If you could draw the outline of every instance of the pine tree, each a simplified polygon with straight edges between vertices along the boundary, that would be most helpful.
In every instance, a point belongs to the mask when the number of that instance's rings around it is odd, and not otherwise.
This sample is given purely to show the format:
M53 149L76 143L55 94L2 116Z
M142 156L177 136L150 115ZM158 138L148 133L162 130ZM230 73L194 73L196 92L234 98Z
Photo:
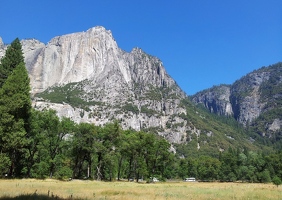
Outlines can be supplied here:
M0 63L0 88L1 88L8 77L12 72L20 63L24 63L24 59L23 55L22 48L21 44L18 38L16 38L7 49L5 55L1 60Z
M28 74L24 63L20 62L13 71L7 78L0 90L0 152L5 153L9 157L11 165L9 171L9 175L15 175L17 176L21 174L22 166L21 167L24 148L26 144L26 136L29 131L29 121L31 110L30 87Z

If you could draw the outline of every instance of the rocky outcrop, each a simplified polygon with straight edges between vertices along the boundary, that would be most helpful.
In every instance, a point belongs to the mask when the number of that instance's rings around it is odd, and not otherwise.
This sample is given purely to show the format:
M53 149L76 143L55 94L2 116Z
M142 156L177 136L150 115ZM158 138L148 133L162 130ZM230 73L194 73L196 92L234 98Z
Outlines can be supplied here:
M262 83L268 80L270 75L268 72L252 72L234 83L232 86L230 100L233 108L234 114L235 119L244 125L246 125L250 123L260 115L264 108L266 102L261 101L260 91L260 87Z
M34 80L35 79L41 79L41 77L36 78L33 76L37 75L32 73L36 70L34 70L34 66L36 65L39 55L44 49L45 48L45 44L37 40L33 39L26 39L28 40L23 40L21 41L22 47L24 54L26 66L31 78ZM35 86L32 83L33 90L36 90Z
M91 79L93 84L97 84L112 88L114 83L115 87L120 83L120 87L134 87L134 84L139 83L145 86L149 83L155 86L161 86L165 85L169 86L176 83L167 74L164 69L161 62L157 58L150 56L145 56L145 54L141 49L135 48L129 53L125 52L118 48L117 44L113 38L111 32L102 27L94 27L85 32L70 34L53 38L49 43L45 45L37 40L23 40L22 43L25 60L31 79L32 93L38 93L43 91L49 87L57 84L64 84L72 82L79 82L86 79ZM119 82L114 82L114 80L108 77L117 78Z
M102 27L97 27L89 29L85 32L70 34L53 38L50 42L43 46L40 42L33 41L33 48L31 54L26 54L28 49L30 46L28 43L26 48L23 41L23 48L26 60L30 61L30 65L27 63L31 79L32 91L34 93L42 92L49 87L55 84L63 84L71 82L78 82L90 78L98 82L106 78L107 73L113 69L119 68L125 81L129 81L130 76L126 73L129 71L124 63L117 62L118 56L122 56L123 52L118 47L112 36L111 32Z
M3 42L1 36L0 39L0 58L4 56L6 49L6 48Z
M204 105L211 113L216 113L214 114L229 116L233 116L233 111L232 106L230 101L231 87L228 85L221 85L219 86L215 86L211 88L198 93L191 97L192 101L197 104L200 103Z
M199 92L193 96L191 98L193 102L203 104L209 111L217 114L226 116L231 115L239 122L245 126L249 125L254 126L258 133L265 135L272 135L268 131L275 132L280 131L281 118L275 118L281 114L280 111L282 108L282 97L281 93L282 89L282 63L278 63L267 67L263 67L248 74L229 86L221 85ZM228 113L225 109L227 104L230 109ZM257 127L264 127L264 131L263 129ZM261 115L265 116L260 118Z
M274 119L272 124L269 125L268 129L271 131L276 132L274 131L279 131L281 129L282 123L282 119L276 119L278 118Z

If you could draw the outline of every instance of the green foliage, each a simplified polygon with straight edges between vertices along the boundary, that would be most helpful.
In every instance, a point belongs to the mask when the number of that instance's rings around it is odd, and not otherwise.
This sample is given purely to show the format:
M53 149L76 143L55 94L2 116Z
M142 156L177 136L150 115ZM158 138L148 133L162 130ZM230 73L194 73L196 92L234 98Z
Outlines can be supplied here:
M84 84L82 83L69 83L61 87L57 86L56 86L49 88L43 92L35 95L37 97L42 98L46 100L48 100L53 103L67 103L71 105L73 107L81 108L87 111L90 111L89 106L94 105L103 105L103 103L97 101L87 100L82 97L83 93L81 84Z
M1 58L0 65L0 88L1 88L6 80L13 71L20 63L24 63L24 59L22 51L22 47L18 38L16 38L7 49L5 53L5 56Z
M199 179L205 181L209 181L218 180L218 176L220 169L220 164L221 164L219 160L215 158L207 157L200 157L198 161L198 175Z
M198 180L209 181L236 181L240 180L250 182L268 182L276 176L282 177L282 162L280 153L270 154L266 156L252 151L239 149L235 150L231 148L219 154L215 157L208 156L199 151L193 156L182 159L168 151L171 145L164 139L154 134L143 132L138 132L129 130L125 131L121 129L117 121L101 127L86 123L75 124L69 119L65 118L59 119L54 111L50 110L46 110L41 112L33 110L31 120L33 122L31 126L32 130L27 136L29 144L21 149L27 153L21 158L20 162L25 164L26 173L30 177L41 178L54 177L60 179L66 179L70 177L77 178L87 178L111 181L117 177L120 179L134 179L138 181L143 178L145 180L151 177L158 177L160 181L169 178L179 178L194 177ZM8 157L1 154L1 166L4 171L10 163ZM185 154L186 148L182 149L178 147ZM198 142L195 142L193 148L196 148ZM192 137L191 145L196 140ZM6 168L3 163L7 163Z
M146 106L141 106L141 111L139 112L143 113L147 114L146 115L150 117L151 116L156 115L154 114L158 114L158 112L154 110L149 108Z
M262 83L259 88L259 92L261 93L261 101L268 101L268 108L278 104L281 105L281 98L279 98L280 95L282 91L282 85L281 81L282 71L282 64L281 62L271 66L262 69L259 71L269 73L269 79L268 79L263 82ZM270 101L269 101L266 100L272 100Z
M73 173L71 168L68 166L62 166L57 172L56 170L55 177L61 180L68 180L71 176L72 178L72 173Z
M152 87L151 90L149 90L146 94L146 99L161 101L162 99L162 93L157 89Z
M263 183L267 183L271 182L271 178L270 173L268 169L265 169L265 170L259 173L258 176L258 180Z
M259 148L256 146L263 146L255 142L251 144L250 139L251 135L233 118L228 118L211 113L201 106L197 106L193 104L189 99L185 99L181 101L181 107L186 107L186 114L182 113L179 114L179 117L187 121L189 126L190 124L192 128L194 127L201 131L198 136L191 131L187 133L187 139L186 144L175 144L177 151L180 156L193 157L203 155L208 156L217 157L219 153L219 149L227 150L231 146L234 148L244 149L245 148L256 151ZM168 127L173 127L171 123L167 123ZM200 146L200 149L197 149L198 142ZM262 136L256 136L259 138Z
M24 156L23 148L27 143L26 135L30 132L30 115L31 107L29 79L27 71L23 62L23 58L21 50L21 46L17 38L8 49L5 56L1 61L2 61L0 69L5 75L5 80L1 83L0 94L0 152L5 154L9 157L10 161L9 176L14 175L21 176L24 169L23 163L17 161Z
M268 156L265 156L261 154L246 150L235 150L230 147L226 152L220 153L218 158L214 158L207 156L201 156L193 158L189 158L181 159L178 163L178 174L180 178L194 177L199 180L204 181L212 181L217 180L227 182L233 182L237 181L252 182L268 183L276 176L280 178L281 176L281 170L278 169L282 163L279 157L279 153L272 154Z
M98 145L94 147L95 143L95 137L97 137L97 127L91 124L83 123L79 123L81 124L76 125L74 134L72 140L71 155L74 162L73 165L73 174L72 176L76 178L88 177L87 170L84 168L89 166L90 171L89 172L89 177L92 173L91 172L93 169L92 165L93 161L93 156L95 152L96 149L99 148ZM87 164L86 166L84 165Z
M282 184L282 182L280 178L276 176L272 179L273 185L274 183L277 187Z
M185 159L181 159L179 163L178 176L183 180L188 177L198 177L198 160L194 158L187 158Z
M69 142L68 138L71 137L70 135L74 129L74 123L66 118L59 119L54 111L50 110L46 110L41 113L34 113L37 115L33 117L37 119L37 123L32 124L35 129L36 127L36 131L31 139L28 147L30 152L29 157L30 162L36 167L30 166L32 173L28 176L39 176L43 179L42 174L45 176L53 177L56 171L60 171L62 167L63 168L67 166L65 162L66 160L66 156L64 152L67 147ZM46 169L49 172L46 175Z
M11 162L9 157L5 154L4 153L0 153L0 172L8 173L9 169L10 165L11 167Z
M148 99L156 101L162 101L164 99L177 99L179 98L176 93L175 91L177 86L175 85L174 85L170 87L166 87L168 86L164 85L161 87L157 88L151 85L148 87L150 88L145 94L145 98Z
M34 164L34 166L32 168L32 177L42 179L48 178L49 167L48 163L44 162L46 161L41 161L39 162Z
M126 104L121 108L124 110L128 112L133 112L131 113L138 114L139 112L139 110L137 106L130 103Z

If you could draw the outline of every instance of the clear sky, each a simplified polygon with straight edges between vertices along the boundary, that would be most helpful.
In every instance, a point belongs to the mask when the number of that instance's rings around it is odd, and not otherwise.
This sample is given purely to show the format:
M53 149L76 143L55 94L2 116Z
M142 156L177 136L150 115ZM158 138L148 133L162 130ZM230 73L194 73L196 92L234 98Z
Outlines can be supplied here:
M135 47L139 47L147 53L157 57L162 61L167 71L183 90L189 95L219 84L230 84L255 69L282 61L282 0L0 0L0 35L5 43L9 44L17 37L21 39L34 38L46 43L53 37L65 34L84 31L95 26L102 26L111 31L120 48L129 52Z

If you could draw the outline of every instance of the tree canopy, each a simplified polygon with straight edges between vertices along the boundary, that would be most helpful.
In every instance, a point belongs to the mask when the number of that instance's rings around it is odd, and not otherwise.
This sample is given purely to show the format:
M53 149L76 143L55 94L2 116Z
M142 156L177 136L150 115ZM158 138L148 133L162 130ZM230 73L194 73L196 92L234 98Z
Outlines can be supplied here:
M1 88L5 81L12 72L20 63L24 63L24 59L23 55L22 48L21 44L18 38L16 38L7 49L5 53L5 56L1 59L0 64L0 88Z
M31 106L30 91L30 85L28 74L24 63L21 49L21 45L18 39L16 39L7 50L5 57L1 61L1 73L5 75L4 79L1 79L0 97L0 135L1 141L0 148L1 156L4 160L7 166L10 165L8 171L10 175L18 175L22 173L23 164L17 161L23 156L23 148L26 144L26 136L29 131Z

